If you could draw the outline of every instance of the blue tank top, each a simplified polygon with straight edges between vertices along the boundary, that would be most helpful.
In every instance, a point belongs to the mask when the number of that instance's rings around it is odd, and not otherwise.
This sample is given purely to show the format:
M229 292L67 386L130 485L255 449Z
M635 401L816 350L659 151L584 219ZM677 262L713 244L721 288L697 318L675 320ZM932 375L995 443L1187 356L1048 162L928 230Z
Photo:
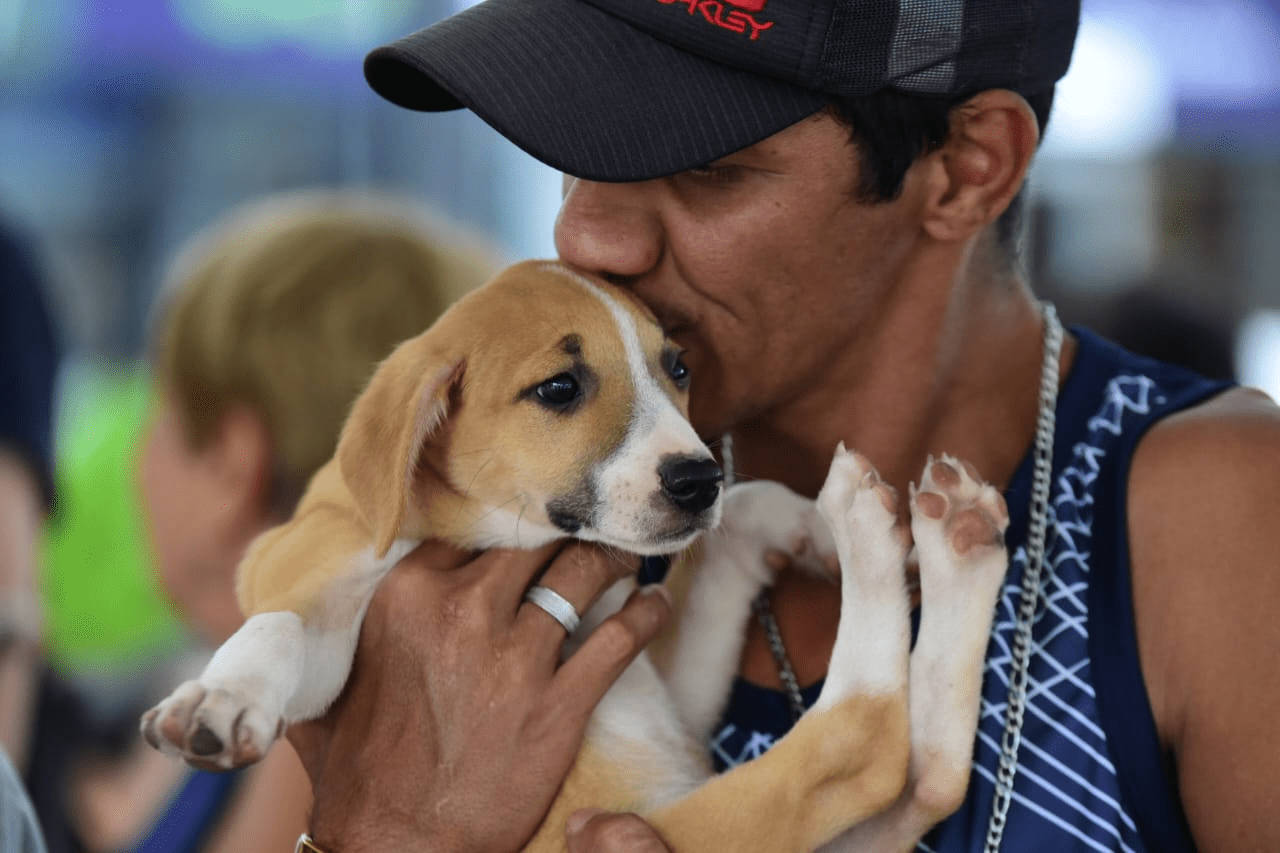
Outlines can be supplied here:
M1164 766L1155 723L1141 675L1132 610L1126 513L1127 475L1138 439L1159 419L1201 401L1226 387L1183 369L1130 354L1084 329L1072 328L1080 347L1058 399L1046 566L1052 568L1034 625L1026 710L1018 766L1002 849L1006 851L1125 851L1129 853L1193 853L1195 848L1172 781ZM926 853L968 853L982 850L991 811L1006 708L1012 641L1023 573L1032 470L1029 453L1004 493L1012 516L1006 538L1012 556L987 653L975 756L968 794L962 808L927 835L917 849ZM784 694L738 681L709 748L720 770L760 755L791 726L790 711ZM810 704L817 698L820 684L802 691Z

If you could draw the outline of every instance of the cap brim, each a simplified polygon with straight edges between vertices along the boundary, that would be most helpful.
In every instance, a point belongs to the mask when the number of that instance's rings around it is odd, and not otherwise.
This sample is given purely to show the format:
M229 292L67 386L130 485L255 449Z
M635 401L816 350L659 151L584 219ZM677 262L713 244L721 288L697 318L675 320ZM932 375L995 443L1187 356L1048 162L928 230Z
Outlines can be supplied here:
M375 91L395 104L415 110L436 111L467 107L526 152L556 169L578 177L602 181L647 180L703 165L761 140L825 107L828 96L764 76L723 66L671 46L580 0L487 0L437 24L369 53L364 66L366 79Z

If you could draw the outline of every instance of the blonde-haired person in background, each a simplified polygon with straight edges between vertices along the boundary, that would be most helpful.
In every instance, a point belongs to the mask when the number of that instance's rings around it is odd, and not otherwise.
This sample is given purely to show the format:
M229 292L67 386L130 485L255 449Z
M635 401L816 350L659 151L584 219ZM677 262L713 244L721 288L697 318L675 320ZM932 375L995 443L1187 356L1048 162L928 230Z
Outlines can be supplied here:
M329 193L308 193L268 199L240 211L196 241L178 258L159 304L155 357L159 401L142 446L138 478L161 587L201 641L214 648L238 628L242 620L234 594L234 569L249 543L263 530L288 518L313 472L331 456L347 410L375 366L399 342L426 328L456 297L490 277L497 269L496 257L474 240L440 223L426 212L391 199ZM261 851L289 850L303 828L310 797L307 778L288 744L279 744L259 766L237 774L202 774L148 749L139 749L130 768L82 774L73 789L81 835L90 849Z

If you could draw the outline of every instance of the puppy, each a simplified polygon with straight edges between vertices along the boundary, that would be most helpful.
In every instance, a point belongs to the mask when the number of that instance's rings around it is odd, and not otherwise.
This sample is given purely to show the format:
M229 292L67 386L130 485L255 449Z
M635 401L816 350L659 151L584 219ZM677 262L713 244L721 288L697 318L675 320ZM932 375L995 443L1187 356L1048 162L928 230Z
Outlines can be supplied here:
M670 635L626 670L593 715L583 750L528 850L562 850L565 818L576 808L591 806L642 812L677 851L810 851L830 842L849 849L904 850L957 804L965 789L975 730L982 658L1005 558L1001 535L1008 518L999 496L954 459L931 462L912 497L911 533L897 520L896 497L864 459L839 447L816 503L773 483L749 483L721 492L722 471L686 419L689 372L650 314L626 292L550 262L525 262L460 301L426 332L404 343L379 367L345 424L334 458L315 475L292 520L258 538L239 567L238 596L248 621L218 650L199 679L185 683L143 717L142 732L154 746L203 767L229 768L257 761L289 723L321 716L345 684L364 612L381 577L426 536L467 548L534 548L569 535L643 555L682 554L673 572L679 612ZM737 667L752 599L772 578L762 557L768 549L789 552L800 566L820 572L839 562L843 612L828 676L816 706L763 758L712 777L704 744L723 710ZM904 562L913 539L920 565L924 620L912 659ZM617 610L636 583L627 579L608 591L584 617L581 634Z

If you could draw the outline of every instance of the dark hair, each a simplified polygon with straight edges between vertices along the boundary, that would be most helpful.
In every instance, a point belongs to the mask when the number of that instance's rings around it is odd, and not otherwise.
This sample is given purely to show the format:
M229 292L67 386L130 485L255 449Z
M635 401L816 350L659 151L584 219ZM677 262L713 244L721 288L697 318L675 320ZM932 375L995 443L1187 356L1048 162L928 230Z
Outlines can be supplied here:
M861 160L857 198L868 203L888 202L900 196L907 171L917 159L941 148L947 139L952 111L967 101L972 95L941 97L882 90L868 95L832 100L831 111L835 118L848 127ZM1015 254L1015 243L1020 228L1023 193L1021 189L996 222L998 244L1011 259ZM1055 91L1051 89L1024 95L1035 116L1043 140Z

